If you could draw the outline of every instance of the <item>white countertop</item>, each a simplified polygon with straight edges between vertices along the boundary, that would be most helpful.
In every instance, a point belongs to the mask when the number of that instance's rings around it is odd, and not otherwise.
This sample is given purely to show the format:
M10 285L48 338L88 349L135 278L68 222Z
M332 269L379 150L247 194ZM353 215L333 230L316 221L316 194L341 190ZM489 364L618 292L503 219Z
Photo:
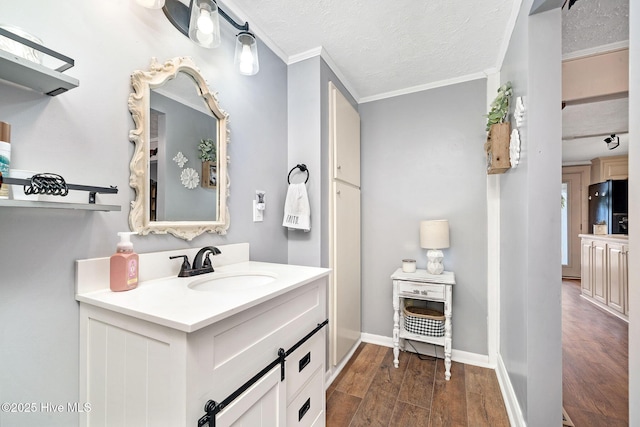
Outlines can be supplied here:
M311 267L250 261L246 261L215 267L215 272L186 278L170 277L142 281L136 289L123 292L113 292L109 289L101 289L77 293L75 300L186 332L192 332L231 316L242 311L328 275L331 270L326 268ZM277 277L273 282L242 291L212 292L193 290L186 286L191 282L209 277L218 277L237 273L258 274L267 274Z
M589 234L579 234L580 239L581 238L593 239L606 240L616 242L628 243L628 235L620 234L607 234L603 235Z

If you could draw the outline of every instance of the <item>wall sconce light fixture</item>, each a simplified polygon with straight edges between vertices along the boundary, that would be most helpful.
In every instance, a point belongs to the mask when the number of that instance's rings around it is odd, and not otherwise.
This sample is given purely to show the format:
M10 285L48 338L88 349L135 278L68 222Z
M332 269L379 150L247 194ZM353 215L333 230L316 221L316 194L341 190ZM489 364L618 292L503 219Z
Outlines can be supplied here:
M619 137L614 134L611 134L611 136L604 139L604 142L606 143L608 150L612 150L618 147L619 145Z
M206 48L214 48L219 46L221 40L220 36L219 17L220 15L235 28L240 31L236 38L235 58L234 63L241 75L255 75L259 69L257 46L255 35L249 31L249 23L239 24L218 6L215 0L190 0L189 7L178 0L135 0L142 6L152 9L162 9L168 20L184 35L188 37L195 43Z

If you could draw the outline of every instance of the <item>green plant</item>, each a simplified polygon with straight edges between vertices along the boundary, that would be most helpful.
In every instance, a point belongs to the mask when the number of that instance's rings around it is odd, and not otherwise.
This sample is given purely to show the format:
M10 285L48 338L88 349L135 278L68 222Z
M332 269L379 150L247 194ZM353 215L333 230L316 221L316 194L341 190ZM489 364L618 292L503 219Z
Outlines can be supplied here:
M216 145L212 139L202 139L198 145L198 149L201 153L197 156L202 162L209 161L217 161L217 149Z
M508 81L497 89L498 94L492 103L489 113L484 117L487 117L487 123L486 130L489 131L491 125L506 122L509 111L510 100L513 92L511 82Z

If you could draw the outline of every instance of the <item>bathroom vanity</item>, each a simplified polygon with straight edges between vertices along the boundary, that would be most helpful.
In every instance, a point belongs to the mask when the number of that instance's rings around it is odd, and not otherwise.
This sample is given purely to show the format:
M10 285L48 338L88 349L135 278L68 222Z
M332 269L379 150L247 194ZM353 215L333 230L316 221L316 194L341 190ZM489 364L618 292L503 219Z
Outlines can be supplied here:
M326 285L329 269L249 261L249 244L219 246L223 253L213 259L215 272L193 277L177 278L181 260L169 260L169 256L187 254L191 259L196 249L140 255L140 286L128 292L110 292L108 284L108 258L77 261L77 299L80 303L80 400L91 404L91 411L81 414L81 426L133 425L138 426L224 426L242 421L245 425L300 426L325 426L325 356ZM204 410L208 403L210 408L219 404L213 417Z

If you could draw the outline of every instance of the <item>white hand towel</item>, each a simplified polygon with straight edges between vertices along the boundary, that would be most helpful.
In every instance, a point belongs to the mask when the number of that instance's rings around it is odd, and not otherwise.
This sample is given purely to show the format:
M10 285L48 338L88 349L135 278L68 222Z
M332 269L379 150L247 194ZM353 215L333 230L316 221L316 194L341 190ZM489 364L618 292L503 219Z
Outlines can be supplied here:
M283 226L292 229L300 229L307 232L310 231L310 207L305 183L295 183L289 185L285 202L284 211Z

